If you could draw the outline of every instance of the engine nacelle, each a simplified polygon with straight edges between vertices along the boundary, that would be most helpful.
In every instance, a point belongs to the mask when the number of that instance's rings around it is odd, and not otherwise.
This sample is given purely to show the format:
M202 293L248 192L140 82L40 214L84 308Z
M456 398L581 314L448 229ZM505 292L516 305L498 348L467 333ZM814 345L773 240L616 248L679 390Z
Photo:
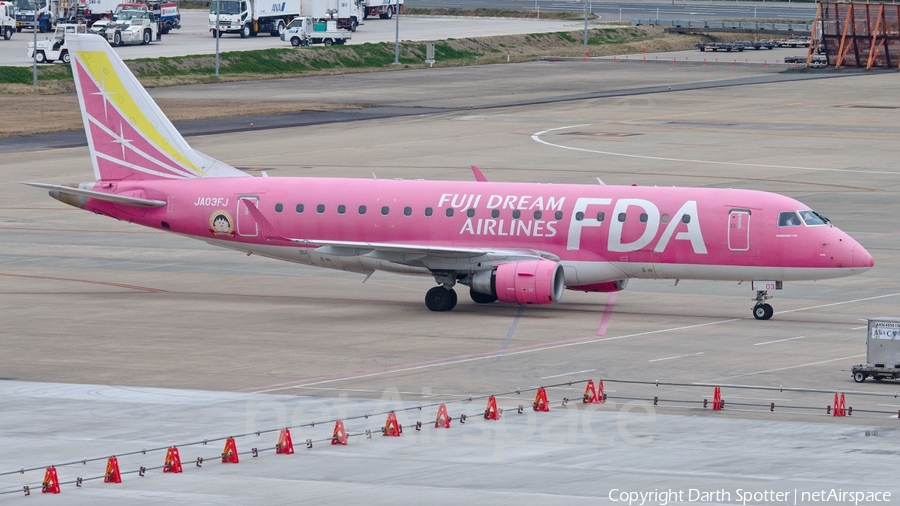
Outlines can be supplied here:
M573 290L588 292L617 292L625 289L628 283L628 279L623 279L621 280L617 280L600 283L586 285L572 286L566 288Z
M563 269L559 263L545 259L505 263L500 264L490 270L476 272L472 279L472 289L477 292L494 296L500 301L521 304L550 304L560 300L565 288L565 281Z

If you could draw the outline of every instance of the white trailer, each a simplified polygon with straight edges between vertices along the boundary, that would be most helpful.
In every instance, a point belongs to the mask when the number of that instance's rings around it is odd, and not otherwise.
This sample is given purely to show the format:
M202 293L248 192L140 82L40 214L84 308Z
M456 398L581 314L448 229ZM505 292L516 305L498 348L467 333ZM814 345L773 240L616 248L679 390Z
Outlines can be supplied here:
M221 36L221 33L237 33L243 38L254 36L262 32L267 32L272 36L280 36L292 19L300 15L300 0L210 0L209 29L213 36ZM218 28L216 24L218 18Z
M312 18L315 21L335 21L337 29L349 30L354 33L362 18L362 9L357 0L301 0L301 16Z
M330 46L334 44L343 44L353 36L348 31L337 29L336 22L332 21L315 21L310 17L298 17L293 20L281 36L281 40L291 43L292 46L308 46L312 44L323 44L326 46Z
M363 19L367 19L371 17L377 16L382 19L390 19L399 12L403 12L404 6L404 0L360 0L360 5L363 11Z
M5 40L9 40L16 29L16 21L15 17L16 13L16 6L13 2L0 1L0 30L4 39Z

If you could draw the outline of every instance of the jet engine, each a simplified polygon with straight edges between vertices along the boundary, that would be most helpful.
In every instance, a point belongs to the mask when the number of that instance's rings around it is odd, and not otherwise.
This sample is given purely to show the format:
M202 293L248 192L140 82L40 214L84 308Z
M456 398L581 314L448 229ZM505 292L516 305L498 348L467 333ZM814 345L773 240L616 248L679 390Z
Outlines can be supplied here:
M628 279L624 279L620 280L617 280L586 285L574 286L566 287L571 290L589 292L617 292L625 289L628 283Z
M521 304L548 304L556 302L561 299L565 285L565 280L562 266L556 262L545 259L513 262L500 264L491 269L477 272L473 275L471 288L476 292L496 297L500 301Z

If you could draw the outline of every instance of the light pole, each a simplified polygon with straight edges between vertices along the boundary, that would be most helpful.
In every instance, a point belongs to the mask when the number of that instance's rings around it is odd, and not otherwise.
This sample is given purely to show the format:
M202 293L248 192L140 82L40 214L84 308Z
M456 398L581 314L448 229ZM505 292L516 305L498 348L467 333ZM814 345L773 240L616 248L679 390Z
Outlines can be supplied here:
M400 11L400 7L399 0L395 0L397 1L396 19L395 28L395 57L394 61L391 65L400 65L399 58L399 29Z
M216 41L215 66L215 76L218 77L220 64L219 53L220 24L219 20L220 12L220 0L216 0L216 18L215 27L213 33L215 37Z
M37 45L38 19L38 0L33 0L34 15L33 36L33 85L36 86L38 81L37 70L37 57L36 57L38 48Z

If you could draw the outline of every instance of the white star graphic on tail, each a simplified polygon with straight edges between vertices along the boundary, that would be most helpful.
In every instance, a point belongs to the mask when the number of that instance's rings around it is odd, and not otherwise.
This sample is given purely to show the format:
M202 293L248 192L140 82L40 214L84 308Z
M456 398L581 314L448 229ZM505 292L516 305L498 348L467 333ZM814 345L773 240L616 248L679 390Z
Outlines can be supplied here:
M101 74L101 81L98 92L93 92L92 95L100 95L103 99L105 121L108 121L108 115L107 104L110 99L111 101L111 96L114 92L107 91L105 88L105 76Z
M112 142L117 143L121 145L122 153L122 162L126 161L125 156L125 152L126 146L129 146L132 141L124 138L124 124L120 122L120 134L114 138Z

